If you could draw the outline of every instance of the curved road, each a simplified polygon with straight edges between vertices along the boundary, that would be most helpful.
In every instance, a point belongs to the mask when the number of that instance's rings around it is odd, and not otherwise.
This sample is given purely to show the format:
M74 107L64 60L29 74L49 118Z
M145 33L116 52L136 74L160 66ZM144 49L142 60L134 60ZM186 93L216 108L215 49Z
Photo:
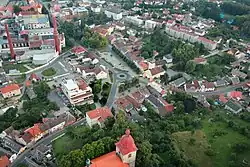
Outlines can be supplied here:
M17 157L10 166L10 167L14 167L20 163L24 160L26 156L30 155L30 152L35 148L41 144L48 145L52 142L52 140L61 135L64 133L65 133L65 128L61 130L60 130L45 137L40 140L29 148L28 148L22 153L18 156ZM78 126L84 124L82 123L86 123L86 119L85 118L80 120L79 120L76 122L68 126L68 127L71 126Z

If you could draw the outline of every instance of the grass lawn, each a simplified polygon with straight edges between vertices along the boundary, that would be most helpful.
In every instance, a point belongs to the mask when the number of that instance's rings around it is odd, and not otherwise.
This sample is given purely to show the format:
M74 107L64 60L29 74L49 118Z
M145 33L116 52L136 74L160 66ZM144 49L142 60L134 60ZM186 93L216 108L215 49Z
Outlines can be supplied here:
M173 137L176 141L176 143L178 147L182 152L183 150L184 156L188 159L190 159L197 163L199 166L206 167L212 167L212 158L205 153L208 149L209 151L210 146L207 141L207 139L203 131L199 130L192 134L191 131L177 132L172 134ZM192 144L190 141L190 139L194 141Z
M56 156L59 157L64 154L68 154L71 151L77 149L81 149L84 144L85 140L83 136L83 138L80 137L75 139L70 136L70 135L66 133L64 136L58 139L53 142L53 149ZM82 134L86 134L86 127L84 126L78 126L80 127L75 127L70 130L72 133L81 135Z
M55 69L51 67L52 68L45 69L42 73L42 75L47 76L52 76L56 74L56 70Z
M55 155L60 155L58 156L65 154L66 154L73 150L78 149L82 147L82 143L81 140L73 139L69 136L68 135L64 135L64 136L58 139L53 142L53 148Z
M18 83L19 84L24 82L26 78L27 77L20 76L22 77L15 78L16 83Z
M210 122L208 118L203 121L203 130L205 133L212 148L216 154L216 155L211 158L213 158L212 162L214 167L224 167L229 166L229 162L230 156L233 151L232 146L235 144L244 142L249 143L250 141L248 138L242 135L236 131L227 127L227 123L221 122ZM240 161L241 163L244 158L250 161L250 151L246 152L237 155L238 159L239 157L239 163ZM214 131L220 131L225 133L224 135L220 136L214 136ZM237 118L235 116L234 120L239 123L243 122Z
M25 67L24 66L23 64L18 64L4 63L3 66L4 70L8 73L9 73L9 70L13 70L14 69L18 70L22 73L27 71L29 70Z

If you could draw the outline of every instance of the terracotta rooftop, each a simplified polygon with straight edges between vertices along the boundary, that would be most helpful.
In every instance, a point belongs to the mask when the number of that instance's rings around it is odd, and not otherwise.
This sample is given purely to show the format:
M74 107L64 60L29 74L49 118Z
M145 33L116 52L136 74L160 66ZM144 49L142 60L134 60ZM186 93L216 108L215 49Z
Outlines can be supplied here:
M115 151L109 153L92 160L91 161L92 165L91 163L90 167L129 167L129 165L122 162L120 158L117 156Z
M152 75L156 75L164 71L165 70L161 67L154 67L156 68L152 68L150 71Z
M132 96L137 102L142 103L140 102L144 101L145 98L143 94L142 94L138 91L132 93Z
M122 155L126 155L132 152L137 151L137 148L134 142L134 140L132 136L130 135L130 131L128 128L125 133L117 143L115 144L116 146L119 150L119 151Z
M83 80L79 80L78 83L79 88L83 90L84 90L88 87L87 83Z
M0 92L3 94L16 90L19 90L21 88L16 84L11 84L9 85L8 85L0 89Z
M5 167L9 166L10 162L7 156L5 155L3 156L1 156L0 159L0 167Z
M87 114L90 119L94 119L98 118L96 119L101 120L103 121L109 117L113 117L113 115L111 111L108 107L100 107L102 108L98 108L94 110L88 112L87 111L86 116Z
M33 127L29 128L26 130L24 131L27 132L33 137L35 137L41 134L42 133L39 127L39 124L35 124Z
M82 53L87 52L87 49L83 48L85 47L80 46L76 46L72 48L72 52L78 54Z

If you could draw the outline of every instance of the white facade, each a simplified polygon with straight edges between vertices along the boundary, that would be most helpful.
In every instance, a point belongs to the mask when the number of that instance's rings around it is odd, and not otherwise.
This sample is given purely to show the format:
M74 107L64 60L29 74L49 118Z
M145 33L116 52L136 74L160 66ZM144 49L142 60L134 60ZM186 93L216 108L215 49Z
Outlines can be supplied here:
M91 10L95 13L100 13L101 12L101 8L98 6L96 7L91 7Z
M155 27L160 25L160 23L150 20L146 20L145 23L145 28L148 29L154 29Z
M86 118L87 124L91 127L94 125L99 124L97 125L101 126L100 122L98 121L99 117L92 119L87 115L89 114L86 114Z
M107 16L107 17L112 18L115 20L121 20L122 18L122 12L117 13L119 12L112 12L108 10L106 10L105 13Z
M116 147L116 153L120 153L119 155L123 163L129 163L127 164L135 162L136 156L137 151L131 152L125 155L123 155L121 154L119 149L120 148Z
M64 120L63 122L53 127L48 130L49 133L52 133L56 131L64 128L65 122Z
M20 95L21 93L20 89L16 89L18 90L14 90L4 93L2 93L2 96L5 98L10 98L11 97Z
M49 53L39 54L33 55L33 64L38 65L46 64L47 63L51 60L56 56L56 52L54 51Z
M138 18L138 16L127 16L125 20L128 22L133 24L139 26L144 24L144 21L143 20Z
M93 102L92 97L93 99L92 89L87 84L82 90L79 86L75 80L70 79L68 80L67 80L62 83L62 87L61 87L64 94L65 94L72 105L84 104L87 103L92 104Z

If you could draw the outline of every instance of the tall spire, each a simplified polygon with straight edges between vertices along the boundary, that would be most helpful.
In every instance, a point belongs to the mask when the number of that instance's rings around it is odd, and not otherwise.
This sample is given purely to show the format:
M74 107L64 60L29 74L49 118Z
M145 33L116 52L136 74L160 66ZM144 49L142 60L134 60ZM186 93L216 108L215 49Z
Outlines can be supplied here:
M60 48L59 35L57 29L57 23L55 15L52 16L53 20L54 34L54 38L56 53L57 51L59 56L60 53Z
M8 24L5 24L5 28L7 36L7 38L9 46L11 57L13 59L15 59L15 55L13 45L10 34L9 33L8 28Z

